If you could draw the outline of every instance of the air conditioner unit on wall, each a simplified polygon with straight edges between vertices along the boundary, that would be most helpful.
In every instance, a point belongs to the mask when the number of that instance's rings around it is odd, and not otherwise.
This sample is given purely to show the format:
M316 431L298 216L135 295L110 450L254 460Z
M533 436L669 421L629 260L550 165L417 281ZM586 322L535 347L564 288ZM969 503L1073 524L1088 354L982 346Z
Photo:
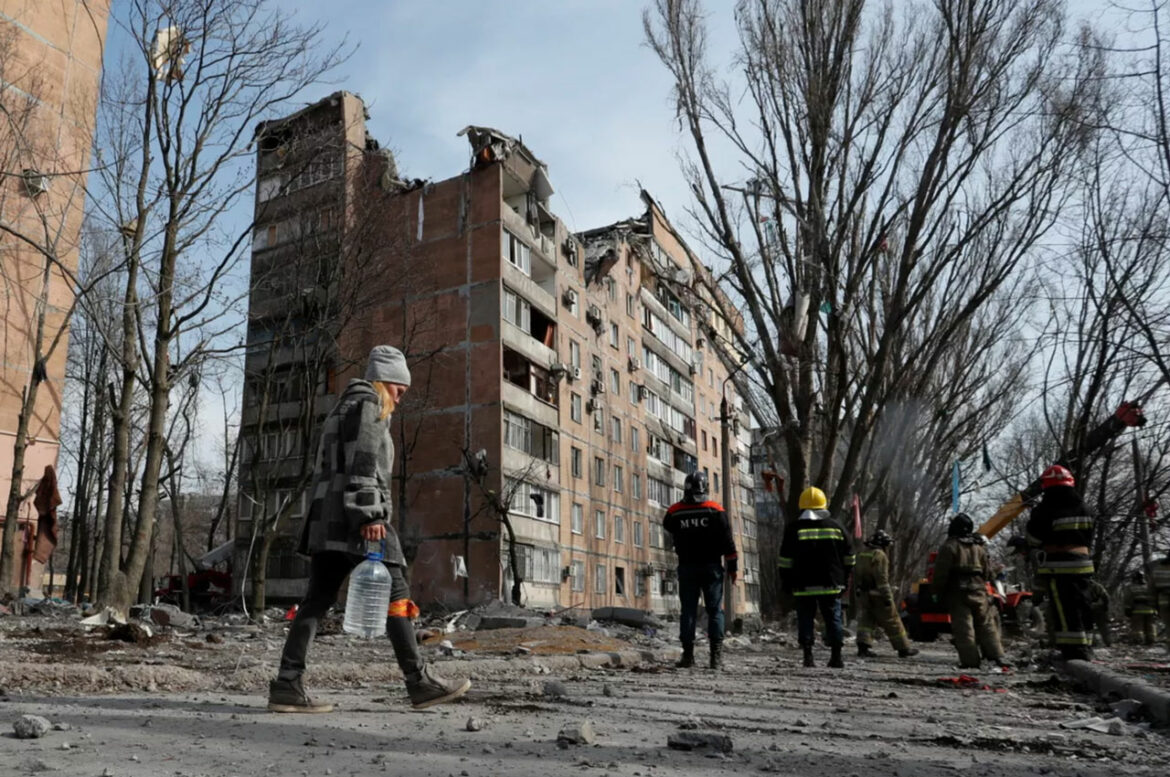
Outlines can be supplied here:
M562 295L562 302L565 307L571 307L576 301L576 294L574 290L570 289L566 289Z
M603 408L603 404L598 400L592 398L586 401L586 410L588 413L592 413L596 410L599 410Z
M572 368L569 374L571 380L580 380L582 373L581 367L577 366Z
M640 361L637 356L630 356L628 363L628 368L630 372L635 372L641 368Z

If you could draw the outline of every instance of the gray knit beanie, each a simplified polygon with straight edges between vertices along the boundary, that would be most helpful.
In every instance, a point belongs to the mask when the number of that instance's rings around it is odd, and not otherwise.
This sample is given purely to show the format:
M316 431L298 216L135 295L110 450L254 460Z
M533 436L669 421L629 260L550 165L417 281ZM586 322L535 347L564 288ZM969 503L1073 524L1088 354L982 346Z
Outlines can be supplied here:
M399 349L386 345L380 345L373 348L369 355L365 376L365 380L372 382L379 381L400 384L409 387L411 383L411 374L403 354Z

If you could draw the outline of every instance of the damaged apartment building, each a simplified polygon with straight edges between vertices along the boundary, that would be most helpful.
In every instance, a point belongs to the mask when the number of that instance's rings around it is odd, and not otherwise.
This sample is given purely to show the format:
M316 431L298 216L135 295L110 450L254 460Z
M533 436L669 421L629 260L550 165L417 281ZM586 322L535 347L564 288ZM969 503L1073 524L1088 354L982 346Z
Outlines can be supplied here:
M257 128L257 197L244 414L238 561L267 546L263 567L268 596L293 599L304 590L308 565L296 556L293 532L308 501L299 490L312 458L313 429L374 344L394 344L408 353L414 384L392 421L397 456L393 522L408 554L413 598L454 608L510 596L509 534L498 509L505 500L519 560L524 604L543 609L625 606L664 614L678 611L674 555L661 524L665 508L680 497L686 472L707 470L717 500L729 476L730 512L744 572L733 596L738 614L756 613L759 599L754 492L748 458L750 424L711 338L728 337L693 290L708 273L644 191L642 215L605 227L573 234L548 206L553 190L547 167L522 141L488 127L466 127L471 163L466 171L441 181L401 180L392 158L365 131L366 111L360 97L341 91L287 118ZM720 403L726 389L730 401L726 427L732 450L722 451Z

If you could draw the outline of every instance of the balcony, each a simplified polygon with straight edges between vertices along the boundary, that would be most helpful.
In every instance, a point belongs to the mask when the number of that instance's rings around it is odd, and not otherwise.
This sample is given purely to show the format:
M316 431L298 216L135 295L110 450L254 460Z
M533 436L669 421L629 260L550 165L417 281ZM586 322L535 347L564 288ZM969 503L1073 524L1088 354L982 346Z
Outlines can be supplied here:
M543 367L527 358L524 354L505 345L503 352L503 368L502 397L503 401L524 415L548 427L559 428L559 384L551 375L547 367Z

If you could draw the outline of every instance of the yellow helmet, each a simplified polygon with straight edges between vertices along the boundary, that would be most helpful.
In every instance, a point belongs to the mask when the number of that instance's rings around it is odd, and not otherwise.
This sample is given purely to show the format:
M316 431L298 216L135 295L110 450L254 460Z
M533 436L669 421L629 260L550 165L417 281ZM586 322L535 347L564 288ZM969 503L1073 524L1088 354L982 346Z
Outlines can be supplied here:
M801 494L799 498L799 508L803 510L822 510L827 509L827 499L825 494L821 489L814 487L807 487Z

